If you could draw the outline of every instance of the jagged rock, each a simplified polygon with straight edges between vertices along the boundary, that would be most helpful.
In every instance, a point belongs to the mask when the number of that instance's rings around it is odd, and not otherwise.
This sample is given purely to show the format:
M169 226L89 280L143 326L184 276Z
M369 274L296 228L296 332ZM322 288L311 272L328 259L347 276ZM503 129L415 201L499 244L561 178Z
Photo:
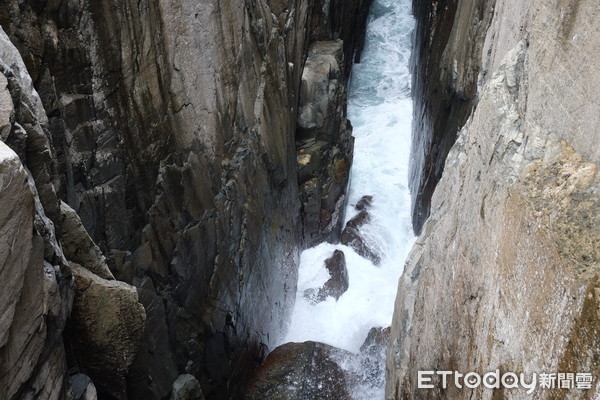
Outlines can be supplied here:
M106 263L106 259L98 247L92 240L83 226L79 217L74 210L65 203L61 201L61 206L60 206L62 218L61 229L61 243L64 254L70 261L80 265L101 278L114 281L114 277Z
M32 87L31 80L17 51L0 28L0 31L0 169L0 326L0 399L25 398L65 398L68 390L65 353L61 334L71 308L72 292L71 274L55 234L54 225L47 216L52 214L58 201L52 189L52 180L46 175L52 168L49 162L52 148L42 140L45 116L38 106L39 99ZM15 146L16 153L4 143Z
M171 400L203 400L205 399L198 381L193 375L185 374L178 377L173 384L172 392L171 396Z
M465 62L483 65L477 90L477 106L461 131L446 161L444 172L432 198L432 212L409 255L399 283L387 360L386 398L395 399L420 397L462 399L508 396L514 399L597 398L600 389L596 383L587 390L545 390L538 388L530 395L524 390L490 391L482 387L463 391L451 384L443 392L438 385L429 390L417 389L417 370L500 371L522 373L526 376L543 371L584 371L595 377L600 376L600 269L600 191L599 166L600 116L592 110L597 102L596 94L600 89L600 70L594 52L600 45L599 35L588 35L599 30L598 1L580 0L556 5L508 0L497 0L484 38L468 35L474 42L468 46L482 47L481 58ZM478 1L471 4L459 3L453 31L464 32L477 25L469 15L482 15L487 2ZM462 44L457 51L444 50L447 58L461 61ZM446 35L432 43L434 47L449 40ZM426 30L420 40L431 41L431 32ZM435 86L430 80L423 84Z
M356 203L355 208L356 210L361 211L369 209L371 207L373 200L373 196L367 195L365 195Z
M369 222L371 217L366 208L364 208L358 214L347 222L341 236L341 243L350 247L356 251L360 255L372 261L374 265L378 265L381 261L381 256L377 250L367 242L367 241L361 234L361 227Z
M391 331L391 327L383 328L379 327L371 328L365 341L360 348L361 353L366 353L371 354L381 352L386 348L389 341Z
M87 375L79 373L71 377L71 383L73 394L73 400L97 400L97 392L95 387L93 383Z
M414 76L412 89L414 101L412 130L411 159L409 174L409 183L412 200L412 221L415 234L419 235L430 212L432 195L442 175L446 158L457 137L457 133L467 120L476 102L476 92L482 61L483 43L495 9L496 0L480 0L468 7L453 6L443 6L437 1L415 0L413 8L417 24L415 30L411 66ZM470 23L456 24L453 21L466 21Z
M74 350L72 354L81 370L91 377L100 395L120 399L126 399L125 379L138 348L143 332L144 323L146 316L143 306L138 302L138 296L135 288L123 282L101 278L81 266L71 263L75 284L75 294L72 313L68 328L68 335Z
M249 400L273 400L277 399L296 400L312 399L335 400L348 400L352 397L348 392L345 374L336 360L346 357L352 357L351 353L323 344L309 341L302 343L288 343L278 347L270 353L258 371L248 389L244 399Z
M325 260L325 266L331 276L319 290L313 289L307 289L303 295L315 304L323 301L329 296L334 297L337 301L341 295L347 291L349 286L349 281L348 272L346 266L345 256L343 252L339 250L335 250L332 256Z
M59 197L76 211L91 239L98 245L117 278L140 284L150 278L155 295L147 298L162 305L165 314L151 323L156 338L144 337L144 356L137 357L134 382L145 385L148 379L137 379L149 370L155 385L142 386L134 393L149 392L148 396L163 395L174 379L172 360L181 371L187 368L200 382L207 398L236 398L255 367L259 354L285 326L294 296L301 237L295 139L301 78L309 44L312 16L322 16L312 0L286 1L201 2L186 0L173 5L163 1L137 3L117 1L36 2L17 0L0 3L0 22L23 55L44 107L18 107L17 117L47 116L47 122L32 125L17 119L6 139L32 171L45 211L62 234ZM346 58L340 76L347 76L364 26L368 1L333 1L329 16L322 15L332 28L325 40L341 37ZM344 198L334 189L325 189L324 214L318 218L329 231L342 217ZM342 182L351 162L336 154L327 172ZM45 252L57 254L58 242L47 239ZM349 138L349 123L340 121L340 131ZM167 368L162 365L166 353L170 354ZM13 76L27 76L23 67ZM151 352L159 341L161 352ZM47 257L53 265L66 266ZM338 24L337 18L354 24Z
M343 44L341 40L315 42L311 44L303 73L300 95L297 138L297 148L298 180L300 187L300 197L302 204L302 217L305 246L310 247L324 241L338 242L343 222L349 174L353 156L353 140L350 123L345 118L347 92L343 74Z

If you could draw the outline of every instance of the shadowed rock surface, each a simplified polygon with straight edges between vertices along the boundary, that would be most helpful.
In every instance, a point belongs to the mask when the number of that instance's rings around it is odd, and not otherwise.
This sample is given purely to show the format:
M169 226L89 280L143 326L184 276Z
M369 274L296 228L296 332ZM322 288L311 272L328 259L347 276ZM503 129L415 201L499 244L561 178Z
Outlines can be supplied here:
M49 331L32 342L42 355L28 366L1 376L12 384L6 398L33 392L42 398L68 398L63 330L74 297L79 300L85 291L79 284L73 292L69 261L89 270L99 287L116 285L127 291L130 313L142 317L136 299L119 280L135 286L147 317L142 330L134 323L119 366L85 353L86 344L69 339L69 368L90 373L98 391L113 397L164 399L171 395L175 378L186 373L197 378L207 398L236 398L287 321L295 293L298 252L304 246L298 176L296 145L302 78L310 43L320 40L334 57L331 78L313 75L317 85L335 83L331 114L322 131L330 149L318 175L327 187L320 198L319 216L331 237L339 236L339 210L343 210L352 139L345 115L345 92L351 63L360 52L369 1L195 1L120 2L66 1L36 2L20 0L0 2L0 24L5 31L0 48L0 123L0 139L15 151L34 181L34 225L41 244L19 258L27 261L35 253L38 272L51 267L58 287L56 305L43 311ZM31 338L27 326L1 323L0 329L23 329L24 338ZM112 311L104 315L89 304L89 317L110 318ZM71 327L84 322L84 315L73 312ZM129 354L140 336L142 342L132 363ZM113 388L101 381L103 376L117 381ZM24 64L8 38L20 50ZM22 366L24 358L15 357L14 362ZM23 277L22 264L14 276ZM95 338L89 345L103 347Z
M348 290L349 284L349 280L345 257L344 253L339 250L335 250L332 256L325 260L325 266L331 276L320 289L308 289L304 292L304 296L310 300L315 304L326 300L326 298L330 296L338 300L340 296Z

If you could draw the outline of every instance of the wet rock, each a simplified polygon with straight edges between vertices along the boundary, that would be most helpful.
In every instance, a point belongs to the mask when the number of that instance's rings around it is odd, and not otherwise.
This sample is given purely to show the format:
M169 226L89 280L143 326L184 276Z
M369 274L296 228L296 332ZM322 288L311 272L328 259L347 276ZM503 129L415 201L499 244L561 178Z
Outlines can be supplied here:
M373 200L373 196L367 195L365 195L356 203L355 208L356 210L361 211L369 209L372 205Z
M322 288L318 289L307 289L304 294L305 297L315 304L323 301L330 296L338 300L340 296L348 290L349 284L349 280L345 257L344 253L339 250L335 250L332 256L325 260L325 265L330 275L330 279L326 281Z
M200 384L196 378L192 375L188 374L180 375L180 376L174 381L170 400L205 400Z
M341 243L350 247L356 251L359 255L372 261L374 265L379 265L381 261L381 254L371 245L368 242L361 233L361 227L368 223L370 220L370 215L365 207L358 214L347 222L341 236Z
M343 222L349 174L353 155L353 140L350 123L345 118L347 91L342 71L343 65L343 48L341 39L315 42L311 44L302 77L300 96L297 137L297 149L298 178L302 206L301 210L305 245L310 247L324 241L338 242Z
M324 344L309 341L302 343L289 343L279 346L268 355L250 385L244 398L246 400L273 400L277 399L298 400L313 399L336 400L351 400L347 387L347 381L343 370L337 361L346 356L351 358L352 354Z
M55 232L55 224L48 216L56 216L58 201L53 186L52 148L44 135L46 120L38 98L20 55L0 28L0 242L0 372L0 398L62 398L67 396L68 389L66 360L62 332L71 309L72 293L72 277Z
M483 65L477 90L477 105L461 131L445 162L444 172L432 198L432 212L409 255L399 284L387 357L386 398L450 398L460 400L489 397L492 393L482 387L466 391L450 385L443 392L438 385L427 391L417 389L416 371L429 369L463 371L509 371L528 375L545 370L587 371L593 376L600 375L600 313L600 246L600 191L599 116L588 112L600 88L597 58L591 54L600 44L599 37L586 34L600 29L600 20L593 14L599 4L592 0L582 0L570 3L573 7L557 8L545 2L535 4L513 0L496 0L493 13L478 14L493 18L483 38L472 36L469 46L482 47L481 58L466 61ZM533 395L521 390L496 394L516 399L569 397L581 399L598 397L600 388L594 384L589 390L537 390ZM466 32L477 26L469 16L487 9L485 1L477 1L475 9L465 3L458 3L460 18L452 19L453 31ZM452 50L444 49L447 59L459 60L458 71L462 70L462 44ZM434 48L450 41L446 35L432 42ZM420 40L430 42L432 31L425 31ZM431 79L419 83L430 87ZM548 31L557 33L548 38Z
M135 288L123 282L102 279L81 266L71 263L75 284L75 295L72 314L68 329L68 334L74 350L72 355L82 370L91 377L100 395L120 399L126 399L125 378L141 341L146 315L143 307L138 301L138 296Z
M380 352L384 350L389 342L390 337L391 327L383 328L379 327L371 328L365 341L360 348L361 353L366 353L371 354Z

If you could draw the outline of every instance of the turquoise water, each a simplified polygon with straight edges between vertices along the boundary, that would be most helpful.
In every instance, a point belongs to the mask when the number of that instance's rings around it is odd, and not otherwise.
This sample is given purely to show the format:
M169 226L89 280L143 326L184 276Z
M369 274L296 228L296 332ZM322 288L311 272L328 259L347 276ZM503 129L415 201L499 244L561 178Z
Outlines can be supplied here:
M375 0L372 6L368 23L366 44L361 63L354 66L351 79L348 110L348 116L354 127L353 133L356 139L346 220L358 214L353 205L364 195L372 195L374 199L371 214L372 218L364 233L369 243L384 255L379 267L358 255L351 249L342 245L323 244L305 251L301 255L297 298L288 333L282 342L320 341L357 354L371 327L388 327L391 322L398 280L403 271L405 258L414 241L410 219L410 195L408 189L408 170L410 147L412 108L409 63L411 48L411 35L414 23L411 13L411 0ZM305 289L321 287L329 277L323 263L336 248L345 252L350 282L349 288L337 302L332 298L313 306L303 296ZM354 398L371 400L384 397L382 378L354 389ZM348 368L360 369L361 365Z

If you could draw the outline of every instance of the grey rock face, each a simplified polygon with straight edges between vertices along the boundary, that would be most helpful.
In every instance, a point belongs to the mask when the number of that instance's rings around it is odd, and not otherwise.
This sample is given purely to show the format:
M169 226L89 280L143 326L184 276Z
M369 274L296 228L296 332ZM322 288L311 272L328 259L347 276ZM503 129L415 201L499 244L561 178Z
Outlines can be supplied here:
M496 370L522 372L585 372L599 376L600 339L598 304L600 255L598 251L599 158L600 122L594 94L600 89L600 71L592 53L600 47L598 36L588 34L599 30L597 1L559 2L556 6L539 1L528 3L510 0L497 0L494 17L482 42L482 59L472 61L484 66L480 81L477 107L463 128L446 161L444 173L432 199L432 213L409 256L400 282L388 352L386 397L390 399L412 398L491 399L499 395L482 387L472 390L460 390L452 385L447 389L418 390L415 371L432 369L483 373ZM523 390L504 391L502 395L510 399L597 398L597 385L588 390L536 390L531 396Z
M413 12L417 21L413 45L412 68L413 74L412 91L414 100L411 163L409 174L409 181L412 198L412 215L413 229L417 235L421 233L422 226L429 215L432 195L442 175L446 158L457 136L458 131L465 123L476 103L477 83L482 64L481 58L484 40L493 14L496 0L474 1L466 5L450 2L413 0Z
M144 335L134 324L132 338L142 335L143 342L130 367L130 356L135 340L127 342L125 360L113 370L118 385L109 389L97 368L89 371L100 395L123 396L123 377L131 398L165 398L171 393L173 381L183 372L196 376L208 398L235 398L281 330L295 296L296 268L302 233L296 145L302 75L310 41L317 40L317 30L336 48L330 115L321 130L329 150L319 172L318 227L334 237L345 197L351 140L349 123L345 120L345 86L351 62L359 48L369 1L328 1L327 27L319 18L321 11L313 0L224 2L220 1L93 2L33 2L20 0L0 3L0 23L23 56L24 63L9 61L20 57L15 50L1 56L10 94L0 96L0 137L14 149L33 176L39 194L40 234L44 239L44 259L67 277L69 260L96 274L83 279L105 287L122 286L113 277L136 286L147 315ZM68 314L70 279L58 280L62 298L62 324ZM139 318L139 308L128 288L128 307ZM82 351L81 370L94 361ZM76 299L81 299L84 287L78 287ZM27 97L35 85L39 95Z
M0 298L0 368L0 399L25 398L40 398L57 399L64 398L68 392L65 351L61 334L70 311L72 298L72 278L67 263L56 237L53 222L46 216L56 213L58 202L51 179L52 167L51 149L45 135L45 116L19 54L0 29L0 129L1 135L0 150L0 276L2 283ZM16 154L5 142L15 147ZM29 160L26 167L22 160Z

